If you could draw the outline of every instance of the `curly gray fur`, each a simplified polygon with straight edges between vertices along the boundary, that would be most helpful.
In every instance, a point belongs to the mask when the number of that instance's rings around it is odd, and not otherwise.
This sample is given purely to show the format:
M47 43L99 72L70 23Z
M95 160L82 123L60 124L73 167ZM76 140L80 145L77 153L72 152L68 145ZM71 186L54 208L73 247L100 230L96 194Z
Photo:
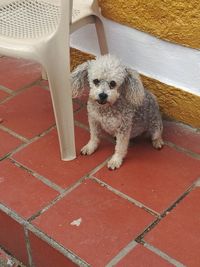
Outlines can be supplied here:
M111 169L115 169L120 167L125 156L126 156L128 147L129 139L137 136L146 131L151 137L153 146L158 149L162 148L163 144L162 136L163 126L158 104L155 96L143 87L139 75L136 71L126 67L115 57L110 55L99 56L96 60L89 61L80 65L73 71L71 75L73 95L75 96L80 95L85 88L89 88L89 97L87 105L89 125L90 127L90 141L82 148L81 153L85 155L90 155L96 150L100 142L101 130L102 129L116 138L115 152L108 163L108 167Z

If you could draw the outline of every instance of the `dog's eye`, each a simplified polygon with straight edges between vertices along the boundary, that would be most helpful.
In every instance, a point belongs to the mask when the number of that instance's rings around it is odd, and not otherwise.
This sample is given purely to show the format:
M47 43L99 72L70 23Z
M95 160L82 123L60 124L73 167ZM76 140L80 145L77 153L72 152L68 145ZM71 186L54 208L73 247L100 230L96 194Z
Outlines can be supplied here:
M114 88L116 86L116 82L115 81L111 81L110 84L110 88Z
M96 86L97 85L101 82L97 79L94 79L93 82Z

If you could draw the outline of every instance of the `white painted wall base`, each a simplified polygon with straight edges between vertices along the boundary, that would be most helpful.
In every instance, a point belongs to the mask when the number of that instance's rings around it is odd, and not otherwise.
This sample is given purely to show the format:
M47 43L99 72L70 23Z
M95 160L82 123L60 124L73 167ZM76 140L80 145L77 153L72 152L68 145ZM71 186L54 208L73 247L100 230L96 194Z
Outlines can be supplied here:
M176 87L200 96L200 51L185 47L161 40L150 35L103 18L110 53L118 56L127 65L131 66L142 74L156 79L162 82ZM71 46L81 50L95 55L99 55L99 51L94 25L89 25L71 35Z

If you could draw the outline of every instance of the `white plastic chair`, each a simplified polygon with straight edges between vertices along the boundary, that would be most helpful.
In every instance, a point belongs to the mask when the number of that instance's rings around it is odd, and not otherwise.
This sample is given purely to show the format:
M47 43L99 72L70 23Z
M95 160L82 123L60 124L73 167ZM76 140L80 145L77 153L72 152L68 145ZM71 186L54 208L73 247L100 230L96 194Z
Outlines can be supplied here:
M76 156L74 134L74 129L73 110L70 83L70 61L69 46L70 32L72 32L88 23L95 23L101 52L102 54L107 53L107 47L102 23L98 16L99 16L98 6L96 1L88 0L73 0L73 12L72 9L72 0L0 0L0 55L4 55L14 57L19 57L36 61L40 63L47 73L53 105L59 140L61 155L62 160L73 160Z

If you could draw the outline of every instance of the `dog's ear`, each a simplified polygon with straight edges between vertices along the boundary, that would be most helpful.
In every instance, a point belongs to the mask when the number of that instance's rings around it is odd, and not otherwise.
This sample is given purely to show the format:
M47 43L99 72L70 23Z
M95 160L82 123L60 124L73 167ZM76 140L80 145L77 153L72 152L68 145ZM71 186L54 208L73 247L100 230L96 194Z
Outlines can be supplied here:
M144 88L138 72L129 68L127 68L125 69L126 75L125 80L123 86L124 84L125 97L129 102L133 104L138 106L141 104L142 104L144 97Z
M79 64L77 68L72 71L71 75L71 79L72 95L74 97L81 96L82 92L83 94L84 89L88 89L89 88L88 75L88 62L83 62L85 63Z

